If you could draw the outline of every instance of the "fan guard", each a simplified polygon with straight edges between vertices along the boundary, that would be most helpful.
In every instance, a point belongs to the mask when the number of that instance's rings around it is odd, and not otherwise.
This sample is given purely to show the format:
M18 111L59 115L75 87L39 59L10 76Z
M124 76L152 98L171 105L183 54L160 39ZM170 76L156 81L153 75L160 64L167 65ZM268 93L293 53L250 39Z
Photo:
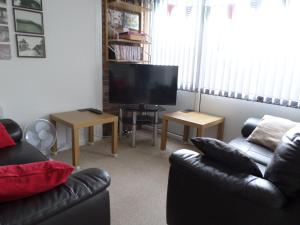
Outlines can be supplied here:
M41 151L44 155L49 156L51 152L50 151L52 147L55 143L57 138L56 137L56 130L53 124L48 121L49 120L42 119L38 119L32 123L26 128L25 137L26 142L27 142L33 146Z

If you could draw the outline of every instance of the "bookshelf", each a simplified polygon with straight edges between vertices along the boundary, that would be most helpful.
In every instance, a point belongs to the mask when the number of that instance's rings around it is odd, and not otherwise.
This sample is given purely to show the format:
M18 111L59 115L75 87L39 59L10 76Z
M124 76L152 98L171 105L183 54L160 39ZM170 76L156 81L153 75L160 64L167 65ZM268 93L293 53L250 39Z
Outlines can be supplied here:
M134 4L125 2L121 0L117 0L115 1L109 1L108 3L108 7L114 9L118 10L122 10L132 12L138 13L147 12L151 11L151 9L146 7L144 7Z
M150 62L151 58L150 52L151 38L149 35L149 24L151 9L149 6L144 3L145 1L132 1L138 3L133 3L121 0L106 0L105 8L106 12L105 23L105 59L107 63L111 62L118 63L130 62L135 63L146 63Z

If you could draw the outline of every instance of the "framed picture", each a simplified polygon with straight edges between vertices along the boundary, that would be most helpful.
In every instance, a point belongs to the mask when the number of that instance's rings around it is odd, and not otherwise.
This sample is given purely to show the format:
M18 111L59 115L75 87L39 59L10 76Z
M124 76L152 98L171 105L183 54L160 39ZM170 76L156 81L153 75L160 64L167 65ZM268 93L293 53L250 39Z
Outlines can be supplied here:
M139 14L134 14L125 12L124 15L124 27L125 27L131 30L138 30L139 32L140 28L140 18Z
M6 0L0 0L0 6L6 7Z
M44 58L46 57L45 46L45 39L43 36L39 36L21 35L17 34L16 36L17 48L17 53L18 57L37 58Z
M27 8L30 9L42 11L43 10L42 5L42 0L12 0L12 5L15 7Z
M14 9L15 30L17 32L35 34L42 35L44 34L43 19L43 14L40 12L30 11L28 10Z
M11 59L11 49L9 44L0 44L0 60L7 60Z
M111 9L109 9L108 12L109 20L108 20L110 24L111 27L116 28L122 28L123 26L123 12L117 10Z
M7 9L5 8L1 8L0 6L0 24L8 24L8 22Z
M9 30L7 26L1 26L0 24L0 42L9 42Z

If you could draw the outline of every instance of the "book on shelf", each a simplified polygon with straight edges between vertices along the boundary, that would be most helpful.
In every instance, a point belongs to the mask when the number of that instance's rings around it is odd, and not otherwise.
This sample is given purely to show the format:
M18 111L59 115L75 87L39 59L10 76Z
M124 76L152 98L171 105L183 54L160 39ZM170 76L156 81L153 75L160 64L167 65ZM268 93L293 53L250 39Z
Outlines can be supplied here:
M112 45L113 49L114 49L115 57L116 60L120 60L137 61L141 61L142 59L142 47L136 46L117 45Z

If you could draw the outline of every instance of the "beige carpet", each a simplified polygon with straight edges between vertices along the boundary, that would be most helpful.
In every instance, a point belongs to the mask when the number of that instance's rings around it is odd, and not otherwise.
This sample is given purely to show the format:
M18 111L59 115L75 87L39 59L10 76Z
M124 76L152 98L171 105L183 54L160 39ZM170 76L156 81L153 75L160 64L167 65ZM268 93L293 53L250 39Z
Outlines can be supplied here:
M160 140L155 148L151 143L151 133L146 131L137 131L136 148L130 147L130 138L126 137L122 138L119 144L117 157L111 157L110 152L111 146L110 139L105 139L92 146L85 146L81 148L81 169L93 167L101 168L107 170L111 176L112 182L109 188L111 200L111 225L166 225L166 199L168 172L169 168L168 157L173 151L184 148L190 149L194 149L193 146L186 144L176 140L168 139L167 151L163 152L159 150ZM63 151L53 158L71 163L71 151Z

